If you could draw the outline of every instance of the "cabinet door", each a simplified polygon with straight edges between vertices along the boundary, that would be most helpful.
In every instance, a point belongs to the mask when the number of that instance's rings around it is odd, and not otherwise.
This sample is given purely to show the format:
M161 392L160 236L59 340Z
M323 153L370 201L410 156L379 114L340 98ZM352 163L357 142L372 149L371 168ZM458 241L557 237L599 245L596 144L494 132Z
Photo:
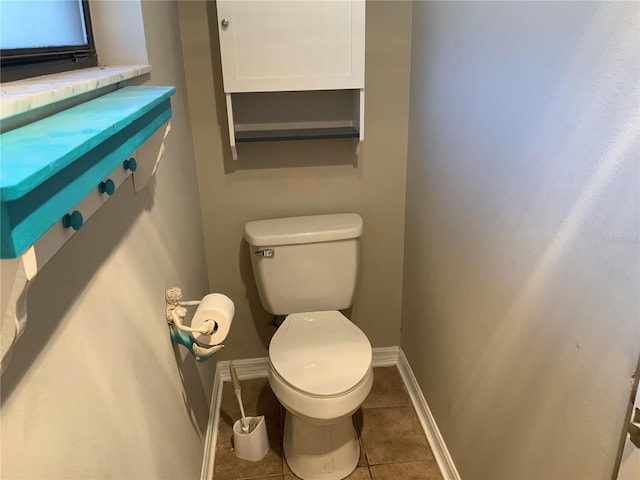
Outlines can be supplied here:
M298 90L358 89L364 87L365 0L217 0L218 23L225 93Z

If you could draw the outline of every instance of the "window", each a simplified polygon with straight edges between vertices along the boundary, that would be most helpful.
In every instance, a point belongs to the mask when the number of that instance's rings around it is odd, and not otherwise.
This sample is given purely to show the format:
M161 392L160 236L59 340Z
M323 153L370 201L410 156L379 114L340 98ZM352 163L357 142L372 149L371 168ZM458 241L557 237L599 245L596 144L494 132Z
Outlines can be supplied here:
M4 82L35 76L89 67L97 65L97 57L91 27L88 0L37 0L33 1L11 0L0 0L0 80Z

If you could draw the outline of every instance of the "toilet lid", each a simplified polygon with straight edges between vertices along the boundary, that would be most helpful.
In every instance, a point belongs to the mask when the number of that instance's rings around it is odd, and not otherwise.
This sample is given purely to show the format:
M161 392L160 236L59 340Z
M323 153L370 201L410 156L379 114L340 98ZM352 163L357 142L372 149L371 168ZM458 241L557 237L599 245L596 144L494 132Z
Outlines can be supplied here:
M295 388L307 394L322 396L334 396L350 390L363 379L371 366L372 358L371 346L367 338L361 330L338 311L324 311L290 314L273 336L269 348L270 364L284 380Z

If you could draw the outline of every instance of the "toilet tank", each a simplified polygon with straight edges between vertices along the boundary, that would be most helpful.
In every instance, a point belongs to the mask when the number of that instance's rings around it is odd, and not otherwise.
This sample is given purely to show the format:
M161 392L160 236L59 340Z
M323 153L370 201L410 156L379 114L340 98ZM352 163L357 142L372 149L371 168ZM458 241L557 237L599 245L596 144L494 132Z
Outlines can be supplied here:
M299 312L345 309L351 306L356 284L359 259L359 238L362 234L363 220L358 214L341 214L319 215L253 221L245 224L245 238L249 244L253 271L261 301L265 309L275 315L286 315Z

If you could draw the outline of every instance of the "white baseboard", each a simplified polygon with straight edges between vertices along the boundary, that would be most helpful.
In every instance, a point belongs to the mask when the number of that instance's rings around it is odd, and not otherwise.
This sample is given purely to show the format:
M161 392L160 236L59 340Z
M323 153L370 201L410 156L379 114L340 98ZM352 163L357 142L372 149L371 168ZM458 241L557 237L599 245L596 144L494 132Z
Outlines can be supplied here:
M269 362L269 357L258 358L237 360L233 360L233 364L236 370L239 379L242 380L260 378L264 378L268 376ZM220 370L223 381L227 382L231 380L229 366L232 361L220 361L217 365L217 370Z
M399 346L395 346L391 347L381 347L372 349L373 356L372 360L372 364L373 368L378 367L394 366L398 363L399 350Z
M398 346L391 347L373 348L372 367L397 366L401 375L428 441L445 480L461 480L457 471L422 393L404 354ZM209 421L206 434L201 474L201 480L209 480L213 479L214 464L220 406L222 398L223 383L230 381L229 365L231 361L218 361L216 368L210 410ZM264 378L268 376L269 361L268 357L250 359L232 360L240 380L260 378Z
M400 348L397 366L423 429L436 461L445 480L460 480L460 476L451 457L441 434L424 396L403 351Z
M218 362L215 373L212 392L207 430L206 432L201 471L201 480L211 480L213 477L214 464L218 429L220 405L222 398L223 382L222 373Z

